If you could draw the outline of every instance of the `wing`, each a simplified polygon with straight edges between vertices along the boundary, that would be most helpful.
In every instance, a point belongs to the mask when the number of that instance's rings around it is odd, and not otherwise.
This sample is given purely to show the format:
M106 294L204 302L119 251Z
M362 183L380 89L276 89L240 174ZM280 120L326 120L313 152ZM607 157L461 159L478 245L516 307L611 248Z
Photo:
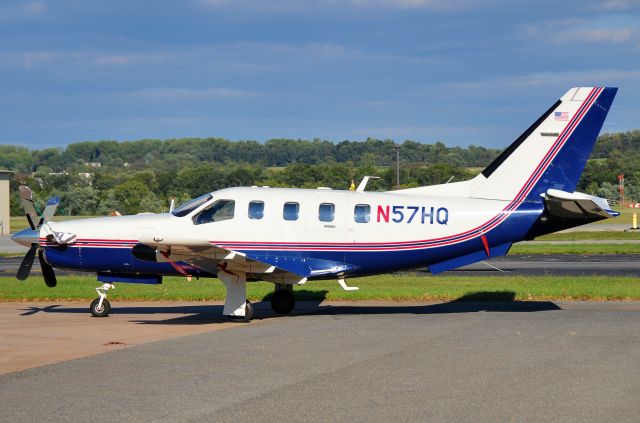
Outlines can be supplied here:
M157 261L174 262L182 261L199 268L209 273L216 274L221 270L232 273L239 272L244 272L252 279L263 280L275 283L294 284L304 284L309 277L317 278L332 277L353 270L357 267L344 263L298 255L280 255L276 252L241 252L215 245L209 247L173 245L163 250L169 254L159 252L156 256Z
M161 249L156 257L158 262L184 262L212 274L216 274L220 271L231 273L243 272L247 274L249 279L263 280L275 283L294 284L304 284L307 279L306 275L289 271L283 268L249 257L243 253L215 246L210 247L171 245L170 247ZM161 252L166 251L170 253L165 255Z

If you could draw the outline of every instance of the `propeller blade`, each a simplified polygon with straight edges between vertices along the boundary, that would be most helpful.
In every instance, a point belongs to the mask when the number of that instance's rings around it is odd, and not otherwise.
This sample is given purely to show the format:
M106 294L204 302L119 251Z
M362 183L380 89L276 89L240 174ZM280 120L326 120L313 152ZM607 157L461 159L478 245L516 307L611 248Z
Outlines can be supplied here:
M36 229L35 222L37 222L39 218L35 210L34 205L32 192L30 188L23 185L19 187L20 201L21 205L27 216L27 219L32 229Z
M44 259L43 253L41 249L38 250L38 255L43 277L45 282L48 287L52 288L57 285L57 280L52 266L47 263Z
M60 202L60 197L56 196L52 196L48 201L42 214L41 219L44 221L48 221L54 215L57 208Z
M18 270L16 276L17 280L25 280L29 276L34 260L36 252L38 249L38 244L32 244L32 246L24 257Z
M32 230L36 230L36 227L32 219L31 214L30 216L27 212L26 217L28 222L31 229Z

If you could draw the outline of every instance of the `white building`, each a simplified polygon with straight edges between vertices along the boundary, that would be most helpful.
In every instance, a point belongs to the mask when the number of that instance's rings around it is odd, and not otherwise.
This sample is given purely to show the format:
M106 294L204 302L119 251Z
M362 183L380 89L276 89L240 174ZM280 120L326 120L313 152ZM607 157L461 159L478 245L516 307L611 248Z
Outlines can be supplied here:
M4 170L0 170L0 235L9 235L10 233L10 178L13 172Z

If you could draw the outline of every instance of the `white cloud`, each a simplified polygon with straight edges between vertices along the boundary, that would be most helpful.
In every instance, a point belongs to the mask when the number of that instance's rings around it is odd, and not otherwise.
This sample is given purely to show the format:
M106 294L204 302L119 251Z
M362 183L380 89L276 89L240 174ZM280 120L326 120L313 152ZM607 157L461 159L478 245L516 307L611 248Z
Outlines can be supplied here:
M622 22L615 19L599 18L594 20L580 19L574 19L552 20L522 25L521 30L523 34L529 37L541 39L554 44L598 43L617 44L631 44L636 45L640 40L640 29L635 25L635 21L627 19Z
M111 54L96 53L86 54L86 57L90 63L100 66L141 65L148 65L166 63L173 60L172 56L166 53L146 52L141 52L137 53Z
M639 39L640 33L637 28L602 29L592 28L594 29L578 28L561 31L555 38L559 43L580 42L603 43L615 43L613 44L627 43L631 41Z
M626 11L640 6L639 2L636 0L600 0L594 4L593 8L597 10L614 11Z
M43 14L45 12L46 8L44 3L40 1L35 1L31 2L28 2L22 6L22 10L26 15L31 16L39 16Z
M480 2L468 1L426 0L350 0L351 4L361 8L380 7L384 7L404 9L420 9L443 10L462 10L479 3Z
M12 4L7 4L0 6L0 22L13 22L42 17L46 15L47 9L43 1L30 1L28 2L24 2Z
M548 36L552 35L568 27L574 27L587 24L585 19L574 18L572 19L557 19L525 24L521 25L521 29L524 34L531 37Z
M259 0L195 0L202 6L215 9L228 8L249 10L254 11L258 10L272 12L302 12L320 9L344 9L345 6L360 9L420 9L438 11L466 11L471 8L479 7L486 5L487 1L473 0L458 0L454 1L444 0L349 0L345 1L335 0L319 0L312 2L304 0L274 0L266 2Z
M474 95L495 95L496 90L512 90L520 88L524 91L529 92L537 87L549 87L555 89L559 87L566 89L576 86L606 85L610 86L623 85L637 85L640 81L640 69L632 70L602 69L556 72L540 72L520 75L506 76L483 80L451 83L445 85L450 89Z
M119 53L88 52L84 51L62 50L36 50L28 51L0 52L0 67L18 67L29 70L41 67L58 66L69 66L78 67L87 66L108 67L130 65L154 65L169 62L173 60L172 56L168 54L159 52Z
M248 91L239 90L227 88L207 88L197 89L175 88L152 88L133 91L125 94L125 96L138 99L153 100L186 100L203 99L226 98L233 98L250 96L252 93Z

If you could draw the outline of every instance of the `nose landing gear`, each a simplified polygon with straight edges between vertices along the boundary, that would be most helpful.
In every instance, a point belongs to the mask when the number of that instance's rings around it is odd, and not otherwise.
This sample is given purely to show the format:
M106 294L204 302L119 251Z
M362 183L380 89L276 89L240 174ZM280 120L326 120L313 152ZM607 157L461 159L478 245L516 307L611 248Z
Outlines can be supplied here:
M93 300L90 305L90 310L91 314L95 317L105 317L109 315L111 311L111 307L110 303L106 300L107 293L109 289L115 289L115 285L108 283L104 283L101 287L95 288L97 293L98 293L99 297Z

